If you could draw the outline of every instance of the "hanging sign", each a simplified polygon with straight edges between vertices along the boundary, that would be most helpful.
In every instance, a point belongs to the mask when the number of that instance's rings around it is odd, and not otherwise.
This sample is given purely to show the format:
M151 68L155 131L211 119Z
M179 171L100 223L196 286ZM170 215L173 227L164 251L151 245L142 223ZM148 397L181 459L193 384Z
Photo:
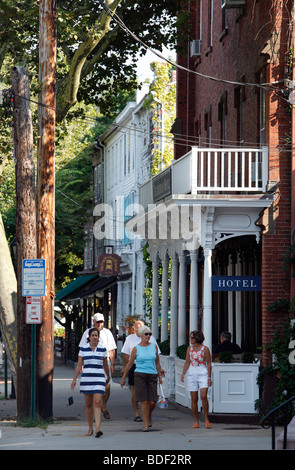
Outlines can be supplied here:
M261 276L212 276L212 290L215 291L262 291L262 280Z
M120 262L121 260L119 256L115 254L103 254L99 256L98 261L98 271L101 276L115 276L119 274L120 270Z

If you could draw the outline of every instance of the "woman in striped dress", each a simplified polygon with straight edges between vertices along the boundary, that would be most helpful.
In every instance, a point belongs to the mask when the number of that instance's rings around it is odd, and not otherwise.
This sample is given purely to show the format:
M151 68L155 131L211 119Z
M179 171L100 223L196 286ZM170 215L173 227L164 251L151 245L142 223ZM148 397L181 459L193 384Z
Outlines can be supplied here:
M105 388L110 379L107 358L107 350L99 344L99 331L96 327L89 330L88 346L80 348L78 359L78 362L71 387L72 391L76 385L76 380L79 374L83 370L80 382L80 393L84 393L86 408L86 415L89 427L88 433L85 436L89 436L93 434L93 409L94 407L94 412L96 431L95 437L99 437L103 434L100 430L101 422L101 410L102 398L105 392Z

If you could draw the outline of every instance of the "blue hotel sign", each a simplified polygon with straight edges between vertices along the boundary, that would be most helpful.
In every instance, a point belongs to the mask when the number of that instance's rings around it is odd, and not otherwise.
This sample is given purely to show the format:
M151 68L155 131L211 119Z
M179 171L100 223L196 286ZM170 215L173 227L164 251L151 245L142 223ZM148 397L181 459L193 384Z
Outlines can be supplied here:
M212 290L215 291L262 291L262 281L261 276L212 276Z

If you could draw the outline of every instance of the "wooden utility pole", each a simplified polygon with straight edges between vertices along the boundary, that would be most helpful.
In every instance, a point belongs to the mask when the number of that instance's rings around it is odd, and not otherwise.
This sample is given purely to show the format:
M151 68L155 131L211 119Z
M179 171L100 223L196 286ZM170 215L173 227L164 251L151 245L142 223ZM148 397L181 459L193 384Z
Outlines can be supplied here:
M45 294L42 303L42 323L38 331L37 348L37 370L38 382L37 386L39 413L43 418L51 418L53 411L53 378L54 356L54 315L55 239L55 117L56 95L55 89L56 81L56 0L40 0L39 25L39 82L40 86L38 116L37 197L37 236L38 258L45 259L46 265Z
M295 244L295 106L294 102L295 101L291 102L292 110L291 117L292 115L291 124L291 245ZM294 54L295 40L295 1L293 1L292 12L292 19L291 23L292 27L292 32L291 39L292 43L291 46L293 51L292 60L292 76L293 84L295 84L295 58ZM291 305L295 294L295 278L291 273L290 290L290 299ZM293 265L291 265L291 269L294 269Z
M36 217L35 194L35 169L33 153L33 131L30 104L30 93L28 71L24 68L14 66L11 70L11 78L14 101L13 119L14 145L16 164L16 237L17 259L17 388L17 413L19 419L30 416L30 410L31 398L30 394L31 386L31 326L26 324L26 298L22 296L22 259L35 259L37 254L36 241Z

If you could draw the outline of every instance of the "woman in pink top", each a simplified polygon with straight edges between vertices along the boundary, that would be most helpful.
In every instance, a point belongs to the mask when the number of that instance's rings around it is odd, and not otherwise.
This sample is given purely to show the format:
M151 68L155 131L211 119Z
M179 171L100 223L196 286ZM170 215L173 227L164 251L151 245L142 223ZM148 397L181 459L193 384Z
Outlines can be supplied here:
M181 377L181 381L184 382L184 377L187 372L187 386L191 396L191 403L194 420L193 428L199 428L198 417L198 395L199 389L204 415L206 428L211 428L211 424L208 417L209 406L207 397L208 387L212 385L211 374L211 355L208 347L203 345L204 337L203 333L198 331L193 331L190 335L191 346L188 347L183 372Z

